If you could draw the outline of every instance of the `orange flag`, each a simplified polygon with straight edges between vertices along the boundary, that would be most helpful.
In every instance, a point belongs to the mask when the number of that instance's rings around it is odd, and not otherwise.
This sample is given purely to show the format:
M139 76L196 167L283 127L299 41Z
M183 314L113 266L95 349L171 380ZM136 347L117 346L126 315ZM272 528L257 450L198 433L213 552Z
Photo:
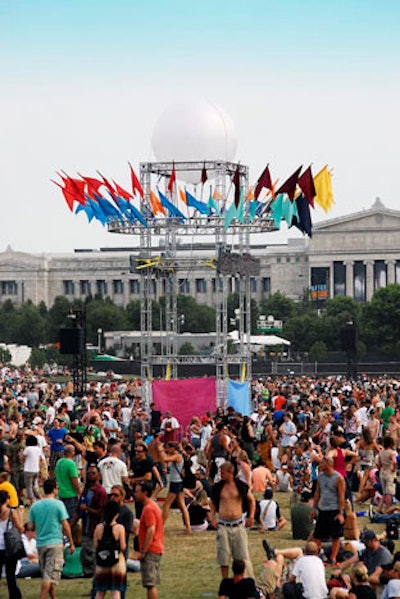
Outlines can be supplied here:
M152 211L154 215L161 213L165 215L165 210L156 194L151 190L150 193L150 203Z

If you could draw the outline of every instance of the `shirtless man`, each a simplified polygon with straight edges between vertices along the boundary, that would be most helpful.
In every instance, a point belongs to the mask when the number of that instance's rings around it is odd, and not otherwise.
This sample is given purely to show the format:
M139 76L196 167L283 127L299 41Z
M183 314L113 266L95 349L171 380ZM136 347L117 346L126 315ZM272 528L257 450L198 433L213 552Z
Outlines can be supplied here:
M254 497L246 484L234 477L234 465L230 462L224 462L221 466L221 481L213 485L211 513L213 525L217 525L217 562L220 566L222 578L227 578L229 573L229 565L234 558L242 560L246 563L247 576L253 577L253 570L249 555L247 533L244 526L250 527L254 524L255 502ZM219 514L218 522L215 513ZM247 517L244 522L244 513Z

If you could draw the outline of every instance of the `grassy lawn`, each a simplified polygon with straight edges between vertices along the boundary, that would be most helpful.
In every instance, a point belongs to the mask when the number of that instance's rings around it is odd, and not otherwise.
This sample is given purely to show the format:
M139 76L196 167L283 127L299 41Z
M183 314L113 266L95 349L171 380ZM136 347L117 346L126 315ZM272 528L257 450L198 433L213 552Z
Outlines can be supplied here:
M215 560L215 532L196 533L188 537L181 534L182 526L179 513L172 512L170 517L166 524L165 534L166 540L161 572L162 581L159 590L159 599L201 599L205 597L216 597L220 580L220 572ZM292 546L296 543L291 538L290 514L289 509L289 494L276 493L275 498L280 505L284 516L288 519L288 524L281 532L269 532L267 538L271 545L281 548ZM64 580L58 586L57 599L82 597L90 591L91 583L86 579ZM250 553L256 576L260 573L264 553L261 544L263 536L258 530L250 530L249 535L249 541ZM143 599L147 596L141 585L140 573L128 575L128 584L127 599ZM36 599L39 595L40 579L19 581L23 599ZM359 518L359 527L369 526L378 532L382 532L384 525L369 525L368 518ZM0 597L7 597L4 579L0 584ZM358 506L359 511L366 508Z

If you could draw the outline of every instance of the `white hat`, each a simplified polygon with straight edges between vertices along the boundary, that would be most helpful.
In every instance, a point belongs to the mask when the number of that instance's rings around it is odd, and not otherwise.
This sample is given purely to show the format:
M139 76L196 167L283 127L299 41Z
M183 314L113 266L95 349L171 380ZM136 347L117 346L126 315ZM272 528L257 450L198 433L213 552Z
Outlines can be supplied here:
M34 425L41 424L43 421L41 417L38 416L34 418L32 422Z
M105 410L102 414L102 418L105 419L106 419L110 420L111 418L110 412L106 411Z

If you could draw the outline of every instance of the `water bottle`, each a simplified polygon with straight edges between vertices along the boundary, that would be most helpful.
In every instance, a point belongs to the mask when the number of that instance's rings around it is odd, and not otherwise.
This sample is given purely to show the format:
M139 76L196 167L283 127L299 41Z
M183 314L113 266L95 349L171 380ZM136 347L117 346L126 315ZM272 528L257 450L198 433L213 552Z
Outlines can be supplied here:
M363 517L367 515L368 513L368 512L364 510L365 511L360 511L356 512L356 516L359 517Z

